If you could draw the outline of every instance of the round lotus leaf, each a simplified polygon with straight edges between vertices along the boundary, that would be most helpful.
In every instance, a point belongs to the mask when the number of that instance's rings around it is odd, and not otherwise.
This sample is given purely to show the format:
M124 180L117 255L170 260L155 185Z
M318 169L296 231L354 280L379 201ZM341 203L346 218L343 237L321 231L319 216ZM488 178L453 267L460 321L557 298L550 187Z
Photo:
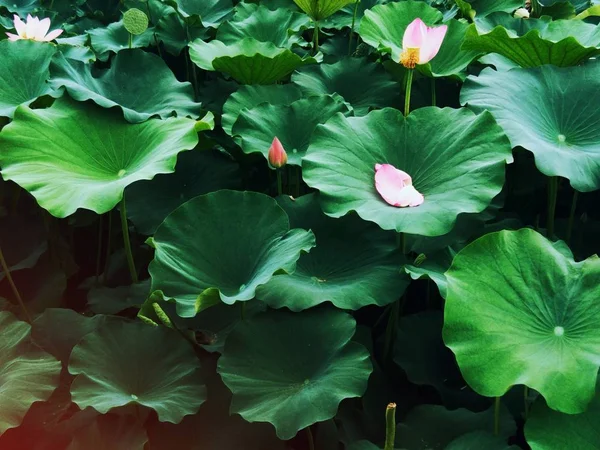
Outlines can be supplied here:
M269 42L262 42L252 38L245 38L229 45L217 40L213 40L207 43L200 39L196 39L189 46L190 57L193 63L205 71L220 71L228 74L237 81L243 84L272 84L285 78L300 66L317 62L313 57L302 57L294 53L290 49L280 48Z
M409 284L409 279L401 270L404 260L394 239L389 239L389 235L374 224L366 222L355 216L338 219L332 219L324 215L319 206L315 195L306 195L292 201L287 195L277 199L290 218L291 226L313 230L318 245L309 253L301 256L293 273L277 275L266 284L258 288L257 297L272 307L279 308L286 307L293 311L300 311L328 301L342 309L356 310L368 305L384 306L397 300Z
M272 10L265 6L251 3L240 3L237 7L238 11L233 19L222 24L218 29L216 39L226 44L232 44L247 37L253 38L262 42L270 42L279 47L291 48L293 46L304 42L299 32L302 27L308 27L309 20L306 15L296 12L292 12L284 8Z
M224 131L231 136L232 134L232 127L243 110L248 110L262 103L267 103L273 105L289 105L295 101L301 99L302 94L299 88L292 84L276 84L260 86L243 85L229 97L223 106L223 112L221 120L221 125Z
M212 0L208 1L188 0L172 0L171 3L175 3L175 5L183 17L187 19L195 16L200 19L201 23L206 27L216 28L234 11L232 0Z
M286 440L295 436L298 431L318 422L334 417L341 401L347 398L360 397L365 392L372 369L369 353L361 344L351 341L356 327L355 321L350 315L338 310L321 308L295 313L283 310L266 312L239 323L227 338L224 351L218 362L218 371L226 385L233 393L230 412L239 414L248 422L268 422L274 425L280 438Z
M461 92L461 102L476 111L488 110L503 128L511 141L513 147L521 146L534 153L536 166L544 175L567 177L575 189L582 192L600 189L600 129L597 125L600 115L595 109L586 109L581 106L600 102L600 63L591 63L587 65L570 68L560 68L549 66L526 69L515 69L505 72L498 72L487 68L477 77L469 77Z
M117 314L130 308L139 308L145 301L150 293L150 280L148 279L137 283L119 287L96 286L92 287L88 293L87 298L87 303L90 310L96 314Z
M292 75L292 82L300 87L306 96L324 94L339 94L346 101L352 105L356 115L366 115L371 108L382 108L388 106L393 106L394 100L399 98L400 86L382 66L362 58L346 58L334 64L322 64L302 67Z
M189 200L170 214L159 227L154 236L155 256L149 267L152 280L152 291L162 290L166 298L175 300L177 304L177 314L183 317L194 317L203 301L216 297L228 304L252 299L258 286L269 281L276 271L293 272L301 251L308 252L314 245L314 236L312 232L299 229L290 229L289 219L282 208L272 198L260 193L223 190Z
M7 39L0 41L0 81L0 117L7 117L12 118L16 109L20 105L28 105L43 95L60 95L47 84L49 76L49 68L52 57L56 51L56 47L48 43L29 40L21 40L13 42Z
M460 0L456 2L460 10L463 17L468 18L472 18L476 16L477 20L487 16L495 12L513 13L517 9L524 6L524 2L521 0Z
M69 372L76 376L71 386L72 399L81 409L92 407L104 415L112 409L130 404L141 405L155 410L160 421L178 423L187 415L196 413L206 397L205 390L199 373L200 363L192 347L176 332L167 328L148 325L140 322L108 321L96 330L86 335L73 349L69 363Z
M31 193L42 207L56 217L63 218L73 213L80 207L102 214L113 209L121 199L125 187L135 181L153 178L156 174L173 172L178 152L194 148L198 141L195 121L182 118L173 118L166 120L153 119L140 124L129 124L108 110L90 104L77 103L64 98L54 103L50 108L34 110L27 107L18 107L14 121L5 127L0 136L0 163L3 179L13 181Z
M358 0L293 0L298 6L301 9L312 19L317 22L322 20L330 16L345 6L356 2Z
M506 162L512 160L510 142L488 112L476 115L465 109L427 107L416 110L405 119L397 109L386 108L358 118L346 118L339 114L317 128L312 137L308 152L303 161L303 178L308 185L320 191L320 202L325 213L333 217L339 217L355 210L363 219L375 222L383 229L428 236L441 236L451 231L459 214L482 212L502 189ZM424 195L425 201L419 207L397 208L386 203L376 191L374 179L375 165L389 163L411 175L415 188Z
M318 124L324 123L338 112L347 112L348 108L339 98L327 95L322 95L300 99L288 105L283 104L275 105L263 103L251 109L241 111L232 129L232 134L240 138L240 145L244 153L261 153L268 160L268 152L274 138L278 137L288 156L287 164L299 166L312 140L311 136Z
M116 53L129 48L129 40L131 36L131 48L141 48L149 46L154 39L153 29L151 27L139 35L131 35L125 27L123 21L112 23L105 27L100 27L85 31L90 37L91 45L97 56L100 61L107 61L111 53Z
M140 35L146 31L148 27L149 22L148 17L144 12L136 8L132 8L123 13L123 24L126 30L133 35Z
M550 450L561 449L584 450L596 450L600 444L600 439L598 432L597 424L600 419L600 397L596 395L584 413L574 415L561 413L550 409L541 397L534 403L525 426L525 437L532 450Z
M385 53L389 53L394 61L399 62L404 32L412 21L419 18L429 26L440 26L443 16L441 12L424 2L412 1L403 1L376 6L365 12L365 16L361 22L359 33L364 42ZM445 23L448 27L445 37L437 55L428 64L416 66L420 71L428 76L439 77L458 75L482 52L462 49L461 45L468 27L463 23L452 19Z
M17 319L13 314L0 310L0 434L11 428L19 426L25 415L34 402L47 400L58 385L61 369L61 363L52 356L33 344L30 337L30 325Z
M128 217L140 233L147 235L152 235L167 216L179 206L194 197L221 189L236 189L241 187L241 177L239 165L229 157L216 151L204 150L189 151L179 154L175 172L170 174L158 175L151 180L137 182L127 187L125 191ZM148 198L152 198L152 202L148 202Z
M595 25L586 23L580 20L560 20L552 21L550 17L543 17L539 19L519 19L504 13L495 13L483 19L478 20L468 28L462 48L466 50L489 53L496 53L513 61L522 67L535 67L547 64L565 67L574 66L591 57L600 54L600 29Z
M488 450L519 450L520 447L513 445L509 445L506 438L498 436L494 436L492 433L483 431L476 431L467 433L455 439L449 444L445 448L444 450L479 450L483 449Z
M41 4L40 0L0 0L0 7L6 8L9 12L18 14L21 17L25 17L29 13L33 13L40 8Z
M117 106L122 108L126 120L133 123L142 122L156 115L166 119L175 113L179 116L200 117L201 105L195 102L192 85L188 82L182 83L177 80L172 72L160 57L138 49L122 51L115 56L109 69L92 73L92 65L67 59L61 54L54 59L51 67L52 77L49 84L56 89L64 86L72 98L79 101L91 100L105 108Z
M594 396L596 379L600 362L600 304L596 301L600 293L600 260L595 256L576 263L565 245L553 244L532 229L522 229L518 231L504 231L487 234L469 245L457 254L446 276L448 283L443 336L446 344L455 354L465 380L479 394L492 397L502 396L514 384L523 384L539 392L553 409L572 414L582 413Z

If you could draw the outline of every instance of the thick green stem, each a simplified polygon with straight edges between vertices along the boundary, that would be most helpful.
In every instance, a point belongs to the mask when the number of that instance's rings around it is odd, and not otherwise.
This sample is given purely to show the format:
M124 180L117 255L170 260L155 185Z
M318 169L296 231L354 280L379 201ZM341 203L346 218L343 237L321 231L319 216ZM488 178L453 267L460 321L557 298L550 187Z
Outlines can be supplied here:
M569 245L572 234L574 219L575 213L576 213L578 197L578 192L579 191L575 190L573 196L570 213L568 223L566 237L566 241Z
M112 211L108 211L108 222L107 239L105 257L105 262L103 272L103 278L102 282L104 283L106 280L106 275L108 271L108 267L110 258L112 239L112 226L113 216Z
M101 267L101 258L103 235L103 215L100 215L98 225L97 253L96 262L96 269L95 280L96 284L99 284L99 280Z
M394 450L395 439L396 429L396 423L395 419L396 405L395 403L391 403L387 405L386 412L386 435L384 447L384 450Z
M122 230L123 235L124 247L126 254L127 261L131 277L132 283L138 283L138 278L132 251L130 240L127 218L125 198L124 195L122 201L121 199L120 211Z
M0 264L5 275L13 292L13 293L19 304L27 321L32 324L32 318L27 308L13 279L9 268L4 256L1 247L0 250Z
M405 118L409 114L410 110L410 101L412 85L414 70L415 69L408 69L407 71L406 80L405 101L404 110L404 114Z
M282 186L282 174L280 169L276 169L277 183L277 191L278 195L282 195L283 191Z
M295 173L295 198L299 198L300 194L301 174L301 168L299 167L297 167Z
M437 101L436 96L436 85L435 78L432 78L431 81L431 92L432 102L432 106L436 106Z
M131 49L132 49L133 45L133 36L130 32L129 34L128 41L128 48Z
M349 38L348 53L349 57L352 53L352 44L354 32L355 23L358 9L360 2L360 0L357 0L354 8L352 22Z
M314 439L310 426L309 425L306 429L308 445L309 450L315 450L315 446Z
M558 177L550 177L548 183L548 193L547 216L547 222L546 226L547 230L547 237L550 239L554 237L554 226L556 206L557 199L558 185Z
M317 53L319 49L319 23L315 21L315 26L313 32L313 54Z
M384 351L383 355L384 361L389 361L389 359L393 350L394 342L396 337L398 321L400 313L400 300L396 300L392 305L389 316L385 334Z
M500 411L500 397L496 397L495 399L494 412L494 435L497 436L499 435Z

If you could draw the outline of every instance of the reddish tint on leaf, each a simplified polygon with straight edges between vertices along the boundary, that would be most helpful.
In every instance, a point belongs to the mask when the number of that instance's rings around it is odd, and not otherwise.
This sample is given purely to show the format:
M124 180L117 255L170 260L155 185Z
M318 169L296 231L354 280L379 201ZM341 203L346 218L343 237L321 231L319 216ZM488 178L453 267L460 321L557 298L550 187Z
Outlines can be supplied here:
M412 207L421 205L424 201L424 196L416 190L412 184L412 178L405 172L396 168L390 164L375 164L375 185L376 189L381 196L388 204L398 207Z
M280 168L284 166L287 162L287 154L284 149L281 143L277 137L275 137L269 149L268 156L268 160L270 165L275 168Z

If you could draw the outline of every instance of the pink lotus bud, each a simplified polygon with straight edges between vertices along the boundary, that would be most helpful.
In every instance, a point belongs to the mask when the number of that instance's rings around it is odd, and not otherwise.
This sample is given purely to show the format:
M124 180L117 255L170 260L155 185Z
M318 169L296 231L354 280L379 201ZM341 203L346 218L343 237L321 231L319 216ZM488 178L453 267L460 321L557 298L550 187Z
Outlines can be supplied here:
M398 207L412 207L421 205L424 201L424 196L416 190L412 183L412 178L405 172L400 170L389 164L375 164L375 186L377 191L384 200L390 205Z
M277 137L275 137L269 149L268 154L268 160L270 165L275 168L280 168L284 166L287 162L287 154L284 149L281 143Z
M447 31L447 25L442 25L438 27L427 27L421 19L418 18L409 24L404 33L402 45L403 50L400 56L400 63L411 70L418 64L425 64L432 60L438 53Z

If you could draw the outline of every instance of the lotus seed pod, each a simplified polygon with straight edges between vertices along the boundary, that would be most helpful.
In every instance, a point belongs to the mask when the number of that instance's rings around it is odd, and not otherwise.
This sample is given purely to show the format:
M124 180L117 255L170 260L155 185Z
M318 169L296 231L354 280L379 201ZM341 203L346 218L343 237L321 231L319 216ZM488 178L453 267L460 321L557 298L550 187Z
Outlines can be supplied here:
M125 12L123 16L123 20L124 26L129 33L133 35L140 35L146 31L149 23L147 15L142 11L136 8L132 8Z

